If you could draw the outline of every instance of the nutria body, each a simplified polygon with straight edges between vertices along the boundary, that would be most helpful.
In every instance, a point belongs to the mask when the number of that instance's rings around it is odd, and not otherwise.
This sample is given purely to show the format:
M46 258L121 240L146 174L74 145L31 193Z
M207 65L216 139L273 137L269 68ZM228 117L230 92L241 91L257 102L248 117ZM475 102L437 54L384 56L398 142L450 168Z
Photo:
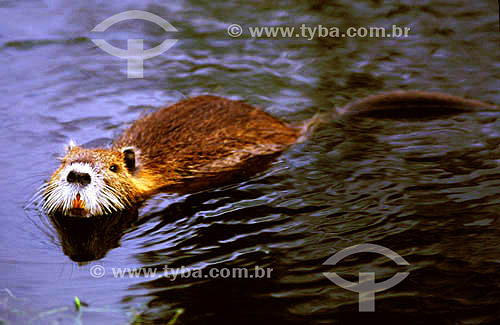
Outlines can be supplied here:
M160 191L165 192L187 193L201 190L245 178L265 168L276 156L297 140L301 133L301 129L293 127L256 108L244 103L213 96L201 96L182 101L139 119L116 140L109 149L85 149L70 143L61 165L51 178L44 193L44 207L50 213L58 212L76 216L87 216L105 214L124 209Z
M51 178L43 190L44 207L47 212L84 217L107 214L128 208L144 200L151 195L160 192L190 193L240 180L266 168L273 159L306 133L310 122L296 127L287 124L256 108L244 103L213 96L200 96L185 100L139 119L106 149L86 149L70 143L61 165ZM362 116L368 113L404 110L438 110L447 108L460 111L494 107L489 104L442 94L422 92L396 92L364 98L340 110L343 115Z

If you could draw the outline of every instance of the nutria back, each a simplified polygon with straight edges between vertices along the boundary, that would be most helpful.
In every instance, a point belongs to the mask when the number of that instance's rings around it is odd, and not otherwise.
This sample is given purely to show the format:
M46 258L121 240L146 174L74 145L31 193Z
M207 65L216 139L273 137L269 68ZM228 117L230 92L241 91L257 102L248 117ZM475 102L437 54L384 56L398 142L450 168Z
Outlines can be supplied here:
M261 169L265 169L267 165L274 157L296 141L300 132L259 109L242 102L213 96L201 96L184 100L139 119L117 139L113 142L112 149L131 147L135 149L137 164L136 178L150 181L157 187L178 192L190 192L209 186L215 186L237 178L252 174Z

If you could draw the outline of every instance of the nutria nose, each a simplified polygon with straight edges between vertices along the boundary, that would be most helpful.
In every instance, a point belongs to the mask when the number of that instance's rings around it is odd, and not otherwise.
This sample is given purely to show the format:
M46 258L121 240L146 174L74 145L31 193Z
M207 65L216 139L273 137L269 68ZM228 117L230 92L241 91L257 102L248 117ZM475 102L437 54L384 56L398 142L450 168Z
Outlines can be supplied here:
M89 174L87 173L78 172L74 171L70 171L67 176L67 181L70 183L76 183L80 184L84 186L88 185L91 181L91 178Z

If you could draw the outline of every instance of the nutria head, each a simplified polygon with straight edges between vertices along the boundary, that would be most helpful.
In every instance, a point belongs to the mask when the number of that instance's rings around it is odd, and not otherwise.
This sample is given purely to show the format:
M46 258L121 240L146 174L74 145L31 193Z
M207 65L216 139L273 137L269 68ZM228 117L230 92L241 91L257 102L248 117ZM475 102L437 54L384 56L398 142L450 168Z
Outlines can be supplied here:
M61 213L65 215L85 217L108 214L130 207L139 200L141 196L138 185L134 180L137 167L136 150L130 146L119 150L107 149L88 149L79 147L71 141L67 148L65 156L61 160L61 165L53 175L44 188L43 195L44 202L43 207L48 214Z

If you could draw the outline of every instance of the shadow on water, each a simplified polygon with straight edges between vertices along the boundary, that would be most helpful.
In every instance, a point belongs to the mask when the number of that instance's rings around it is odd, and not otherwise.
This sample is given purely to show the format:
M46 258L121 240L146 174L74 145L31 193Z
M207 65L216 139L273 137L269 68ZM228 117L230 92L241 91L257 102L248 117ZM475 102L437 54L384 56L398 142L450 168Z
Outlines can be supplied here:
M57 232L59 240L63 253L73 261L81 264L101 259L106 255L108 251L119 246L119 242L123 235L132 225L138 219L138 211L133 209L126 212L103 216L98 216L90 218L81 218L69 217L58 214L50 216L49 219Z

